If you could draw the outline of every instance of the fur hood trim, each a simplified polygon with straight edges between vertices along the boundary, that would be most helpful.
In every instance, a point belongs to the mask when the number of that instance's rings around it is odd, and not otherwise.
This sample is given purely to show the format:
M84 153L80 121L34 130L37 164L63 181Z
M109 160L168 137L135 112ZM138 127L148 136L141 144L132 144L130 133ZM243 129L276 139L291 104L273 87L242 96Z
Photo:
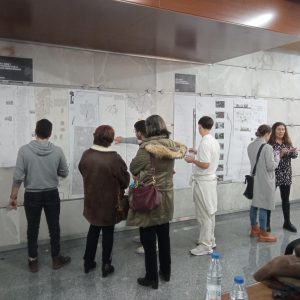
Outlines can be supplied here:
M174 141L172 146L170 145L165 145L162 143L149 143L145 146L145 150L150 153L159 158L176 159L180 159L184 157L186 153L187 149L187 147L181 143L177 142Z

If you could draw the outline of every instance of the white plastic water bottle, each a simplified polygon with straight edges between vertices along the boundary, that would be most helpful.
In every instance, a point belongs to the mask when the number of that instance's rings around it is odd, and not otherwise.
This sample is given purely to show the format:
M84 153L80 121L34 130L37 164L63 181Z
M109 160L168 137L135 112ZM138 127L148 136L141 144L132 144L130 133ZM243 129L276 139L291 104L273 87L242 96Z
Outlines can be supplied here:
M213 252L211 255L211 261L209 269L207 275L207 279L206 296L205 300L221 300L221 292L222 272L222 268L220 262L220 256L218 252Z
M234 279L234 286L231 292L230 293L230 300L248 300L248 295L244 285L244 278L241 276L235 276Z

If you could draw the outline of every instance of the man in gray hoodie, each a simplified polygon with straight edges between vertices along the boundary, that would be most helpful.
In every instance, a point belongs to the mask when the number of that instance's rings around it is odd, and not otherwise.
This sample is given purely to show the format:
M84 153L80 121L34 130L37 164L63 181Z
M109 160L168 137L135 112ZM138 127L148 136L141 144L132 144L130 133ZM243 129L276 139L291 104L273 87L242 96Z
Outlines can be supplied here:
M52 132L52 123L46 119L41 119L36 124L36 139L25 145L19 149L13 180L12 189L10 197L10 206L15 209L17 208L17 198L19 189L23 181L25 189L24 200L24 205L27 222L28 260L29 268L31 272L38 272L38 261L37 244L41 214L44 209L50 235L52 262L53 269L58 269L70 262L72 258L60 255L60 227L59 223L60 207L60 200L58 190L58 176L63 177L67 177L69 170L62 149L49 142L49 138Z

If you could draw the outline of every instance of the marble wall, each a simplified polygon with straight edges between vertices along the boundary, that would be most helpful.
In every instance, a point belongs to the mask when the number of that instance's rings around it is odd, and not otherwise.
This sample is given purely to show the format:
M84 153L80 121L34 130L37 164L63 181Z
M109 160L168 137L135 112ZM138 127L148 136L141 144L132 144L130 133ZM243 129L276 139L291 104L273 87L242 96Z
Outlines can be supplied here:
M32 58L34 67L34 82L42 84L73 85L78 86L89 86L121 90L142 91L146 90L151 91L151 97L157 102L152 111L161 114L170 126L173 122L174 73L196 74L196 93L264 97L268 97L268 115L270 124L280 120L289 124L299 125L298 114L300 106L300 101L280 98L300 98L300 55L289 53L283 53L272 51L256 53L229 60L213 65L199 65L134 57L101 52L10 42L0 40L0 55L11 55ZM10 212L4 208L0 208L0 251L26 242L26 221L23 206L16 212ZM86 234L88 224L82 216L82 200L62 201L61 219L62 237L72 237ZM219 196L219 206L218 213L225 213L248 209L250 203L241 195L245 185L237 183L220 184L218 188ZM194 211L191 193L191 189L175 190L175 219L179 220L194 217ZM293 165L295 177L291 195L291 199L296 200L300 199L300 161L294 160ZM295 145L300 147L300 133L296 125L289 129ZM47 239L49 234L43 217L40 233L40 239ZM0 172L0 178L11 178L14 169L8 169ZM9 194L1 193L0 197L8 198ZM123 228L125 224L120 224L118 228ZM276 202L280 196L276 193Z

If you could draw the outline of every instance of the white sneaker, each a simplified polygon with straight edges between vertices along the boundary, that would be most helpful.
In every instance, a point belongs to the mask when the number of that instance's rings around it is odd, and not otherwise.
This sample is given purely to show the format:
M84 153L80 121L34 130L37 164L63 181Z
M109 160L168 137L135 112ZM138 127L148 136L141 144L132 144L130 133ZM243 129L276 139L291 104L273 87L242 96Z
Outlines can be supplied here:
M139 234L138 236L134 236L132 239L133 242L137 243L141 243Z
M144 254L145 253L144 250L143 246L138 247L135 251L135 253L140 254ZM158 251L158 245L156 242L156 251Z
M212 249L215 249L217 246L214 239L213 241L212 239ZM202 242L197 241L195 242L198 247L201 243Z
M140 254L144 254L145 253L144 250L143 246L138 247L135 251L135 253Z
M213 252L213 250L206 247L201 244L202 245L199 245L195 248L191 250L190 251L191 254L196 256L209 255Z

